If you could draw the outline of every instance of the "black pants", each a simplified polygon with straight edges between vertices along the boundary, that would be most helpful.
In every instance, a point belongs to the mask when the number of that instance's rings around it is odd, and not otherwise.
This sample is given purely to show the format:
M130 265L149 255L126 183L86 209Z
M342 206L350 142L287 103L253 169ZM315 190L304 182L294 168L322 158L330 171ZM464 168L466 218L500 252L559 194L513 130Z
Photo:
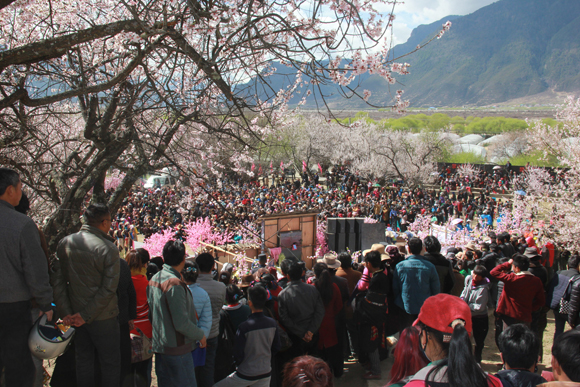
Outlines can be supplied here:
M475 355L476 361L480 363L482 360L482 354L486 337L488 333L489 327L488 315L482 316L472 317L472 323L473 335L475 343Z
M0 369L5 366L5 378L6 386L29 387L33 385L35 374L35 368L32 360L32 356L28 344L28 338L32 325L30 300L11 303L0 303Z
M343 354L338 345L332 347L320 349L317 348L316 355L324 360L328 364L332 371L335 377L338 378L343 375L344 365Z
M100 364L102 385L109 387L118 387L120 383L120 364L121 360L120 351L120 333L119 324L116 317L110 319L93 321L92 323L83 325L76 329L75 339L77 381L77 385L84 387L94 387L96 383L94 366L95 362L95 349Z
M131 371L131 344L130 331L128 323L124 323L119 325L120 335L120 354L121 358L120 365L120 378L121 386L130 385L125 382L130 382L129 378Z

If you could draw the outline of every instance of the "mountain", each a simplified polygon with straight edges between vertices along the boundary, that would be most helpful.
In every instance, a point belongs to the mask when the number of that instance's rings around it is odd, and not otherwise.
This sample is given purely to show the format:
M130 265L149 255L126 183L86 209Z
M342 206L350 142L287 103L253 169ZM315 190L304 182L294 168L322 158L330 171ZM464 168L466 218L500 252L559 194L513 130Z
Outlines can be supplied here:
M357 87L360 95L365 88L373 92L370 102L380 106L391 103L394 91L401 88L405 91L404 98L410 100L412 106L478 106L502 103L515 99L524 100L530 96L580 92L580 0L500 0L465 16L449 16L437 22L415 28L407 42L392 48L391 53L395 57L411 51L419 44L426 41L435 35L447 19L453 22L452 27L442 38L399 60L411 64L409 75L395 77L400 84L390 85L379 76L366 74L350 87ZM323 85L321 89L330 107L358 109L366 107L363 101L344 98L335 85ZM278 91L285 84L284 77L277 74L269 79ZM309 98L306 107L315 107L314 98ZM276 66L279 70L289 72L280 66ZM290 102L298 102L299 98Z

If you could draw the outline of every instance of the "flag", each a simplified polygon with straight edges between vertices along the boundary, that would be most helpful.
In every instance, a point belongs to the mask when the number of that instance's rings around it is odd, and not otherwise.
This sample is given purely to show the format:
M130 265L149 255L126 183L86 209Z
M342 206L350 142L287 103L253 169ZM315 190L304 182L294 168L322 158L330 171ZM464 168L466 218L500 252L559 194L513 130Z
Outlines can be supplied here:
M307 169L307 165L305 161L301 162L303 163L303 171L304 173Z
M261 175L262 173L262 167L260 164L258 174Z
M282 160L280 164L280 169L283 170L284 168L284 164Z
M255 165L253 162L251 166L251 171L253 172L255 169Z
M274 171L273 166L273 162L271 161L270 165L271 173L275 172Z
M319 162L318 164L318 168L321 174L323 173L322 167L321 166Z

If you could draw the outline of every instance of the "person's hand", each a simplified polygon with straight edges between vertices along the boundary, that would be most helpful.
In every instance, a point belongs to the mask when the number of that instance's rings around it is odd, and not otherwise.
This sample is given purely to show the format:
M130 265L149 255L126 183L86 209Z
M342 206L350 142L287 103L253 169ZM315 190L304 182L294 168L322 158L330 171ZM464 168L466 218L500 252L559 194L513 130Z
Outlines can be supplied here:
M199 347L201 348L205 348L207 345L207 340L205 336L199 341Z
M130 330L136 329L135 328L134 320L130 320L129 319L128 324Z
M52 321L53 317L54 310L50 310L45 312L41 311L40 310L38 317L43 316L41 315L46 314L47 318L48 321Z
M513 259L510 259L508 262L510 265L513 264Z
M73 322L73 320L72 315L68 315L62 318L62 320L64 325L67 326L71 326Z
M309 331L304 335L303 339L305 342L309 342L311 341L313 337L313 333Z
M79 327L85 324L86 323L85 321L80 314L81 313L77 313L71 316L72 321L71 325L77 327Z

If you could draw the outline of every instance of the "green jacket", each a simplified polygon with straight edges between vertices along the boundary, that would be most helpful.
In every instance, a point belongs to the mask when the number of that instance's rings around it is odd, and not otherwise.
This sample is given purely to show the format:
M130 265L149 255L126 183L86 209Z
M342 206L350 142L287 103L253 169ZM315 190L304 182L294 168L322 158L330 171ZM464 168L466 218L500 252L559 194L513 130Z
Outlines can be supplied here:
M58 261L53 265L54 270L51 280L54 291L54 300L61 316L79 313L86 323L90 323L95 320L103 320L116 317L119 313L117 295L116 296L120 272L120 261L118 248L114 244L112 238L97 228L87 225L83 225L79 232L69 235L60 241L57 248Z
M147 288L147 296L152 327L152 352L175 356L188 353L195 349L195 343L204 337L204 333L197 325L197 318L192 296L186 284L182 281L180 273L168 265L164 265L162 270L152 277Z

